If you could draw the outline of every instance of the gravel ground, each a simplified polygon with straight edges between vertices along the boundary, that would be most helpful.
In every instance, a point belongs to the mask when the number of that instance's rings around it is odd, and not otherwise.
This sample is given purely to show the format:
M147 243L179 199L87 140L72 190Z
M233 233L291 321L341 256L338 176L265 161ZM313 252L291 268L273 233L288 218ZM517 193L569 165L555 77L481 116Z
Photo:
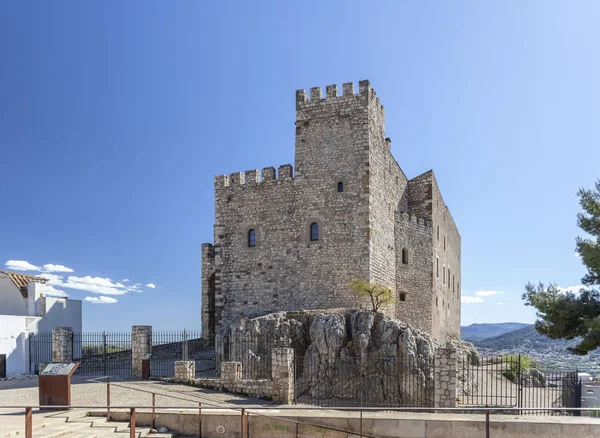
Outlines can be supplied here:
M274 404L264 400L240 396L234 394L197 388L185 385L155 381L126 379L115 377L111 377L110 397L112 406L152 406L152 392L156 393L156 406L167 407L197 406L199 402L205 407L215 406L232 407L253 406L264 406ZM87 376L73 376L71 390L71 402L73 406L82 405L95 406L107 404L107 387L104 376L98 379ZM26 380L4 381L0 383L0 406L16 406L37 405L39 401L38 395L37 376ZM139 391L148 391L149 393Z

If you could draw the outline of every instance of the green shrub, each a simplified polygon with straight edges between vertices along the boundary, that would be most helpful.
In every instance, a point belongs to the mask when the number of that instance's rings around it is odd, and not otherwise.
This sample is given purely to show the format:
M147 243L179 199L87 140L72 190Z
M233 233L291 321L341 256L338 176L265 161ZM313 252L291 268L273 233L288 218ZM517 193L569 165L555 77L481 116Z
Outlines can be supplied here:
M512 382L516 382L518 371L522 372L531 369L539 369L539 363L530 357L523 355L510 354L501 356L504 367L503 371L501 373L502 375Z

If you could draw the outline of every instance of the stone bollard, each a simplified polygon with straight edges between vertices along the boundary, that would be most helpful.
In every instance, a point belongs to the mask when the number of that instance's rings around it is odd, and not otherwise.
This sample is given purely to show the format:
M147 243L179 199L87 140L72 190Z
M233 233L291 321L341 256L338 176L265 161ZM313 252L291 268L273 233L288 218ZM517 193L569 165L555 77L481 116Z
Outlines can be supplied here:
M271 371L273 383L273 399L283 404L292 404L294 401L294 374L293 370L294 356L294 350L291 348L273 348L272 351L272 371Z
M56 327L52 332L52 363L69 363L73 361L73 332L71 327Z
M434 407L447 408L451 408L456 407L457 385L457 354L455 348L438 348L435 353L434 394Z
M180 382L187 382L192 381L195 377L195 361L191 361L176 361L174 366L175 376L175 381Z
M242 362L221 362L221 374L220 378L222 390L224 388L228 390L234 390L236 386L237 381L241 379L242 375Z
M132 329L131 341L132 355L132 375L137 378L142 378L142 360L146 354L151 353L152 343L152 326L133 326Z

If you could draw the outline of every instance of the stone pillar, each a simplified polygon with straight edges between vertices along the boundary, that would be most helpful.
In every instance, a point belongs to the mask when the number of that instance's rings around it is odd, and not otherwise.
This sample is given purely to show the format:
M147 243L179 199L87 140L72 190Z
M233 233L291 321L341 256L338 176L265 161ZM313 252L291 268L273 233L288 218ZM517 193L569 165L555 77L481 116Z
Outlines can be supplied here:
M242 362L221 362L221 387L231 390L235 388L237 381L241 379L242 375Z
M434 398L434 407L440 407L449 408L456 407L457 387L457 354L455 348L438 348L435 353L435 368L434 383L435 387Z
M195 361L186 360L188 361L176 361L174 366L175 376L175 381L180 382L187 382L192 381L195 377Z
M131 341L132 355L132 375L137 378L142 378L142 360L146 354L151 353L152 341L152 326L133 326L132 329Z
M293 370L294 356L294 350L291 348L272 348L272 365L273 395L274 400L284 404L292 404L294 401L294 374Z
M73 359L73 332L71 327L58 327L52 330L52 363L70 363Z

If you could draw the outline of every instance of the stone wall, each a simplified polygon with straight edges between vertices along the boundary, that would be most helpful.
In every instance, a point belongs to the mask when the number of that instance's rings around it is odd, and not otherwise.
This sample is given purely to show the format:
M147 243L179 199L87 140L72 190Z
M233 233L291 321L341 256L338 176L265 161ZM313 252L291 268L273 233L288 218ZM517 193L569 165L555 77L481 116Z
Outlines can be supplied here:
M294 377L293 368L294 354L293 350L288 348L278 349L272 349L272 374L270 379L242 379L242 362L222 362L221 367L220 378L216 379L212 378L203 378L192 380L196 384L205 387L227 391L246 395L257 398L271 399L282 404L292 404L294 401ZM176 376L175 380L177 380L177 368L176 371Z
M435 390L434 403L435 407L450 408L456 407L457 393L457 351L453 348L437 348L435 355Z

